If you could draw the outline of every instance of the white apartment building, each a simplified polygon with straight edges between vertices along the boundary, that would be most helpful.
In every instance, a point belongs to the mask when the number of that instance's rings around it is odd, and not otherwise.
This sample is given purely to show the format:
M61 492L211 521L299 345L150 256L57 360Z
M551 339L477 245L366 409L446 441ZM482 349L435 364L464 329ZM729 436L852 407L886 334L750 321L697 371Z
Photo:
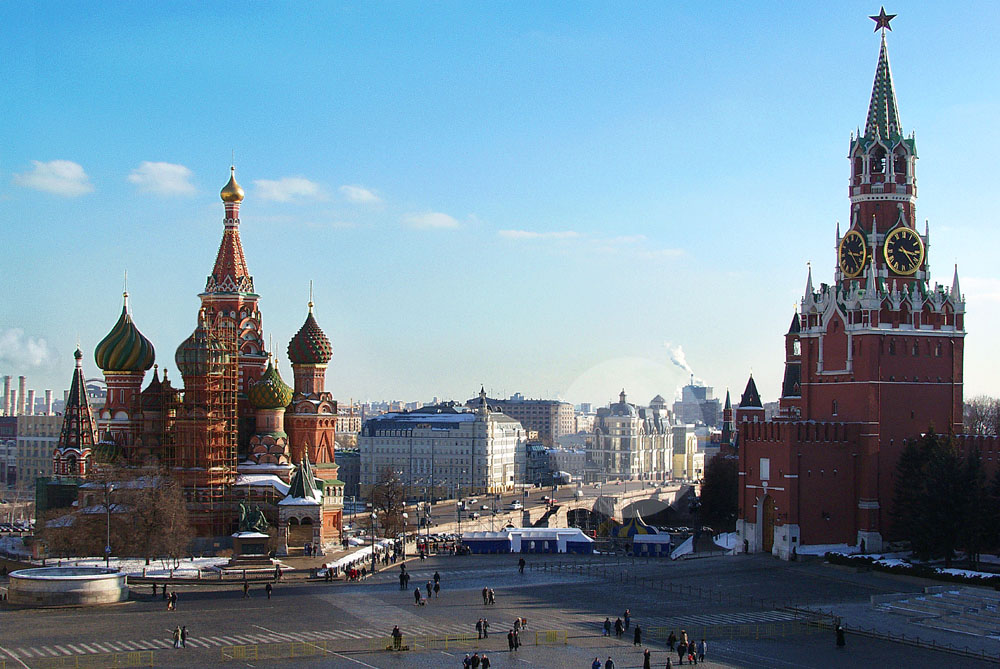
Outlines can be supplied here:
M588 446L587 457L589 466L612 478L633 479L657 479L670 477L674 461L672 432L669 413L665 408L641 407L628 403L623 389L618 403L612 403L607 407L598 409L594 427L594 435Z
M481 393L482 404L473 410L450 403L423 407L414 411L388 413L366 420L359 435L361 493L364 497L386 468L394 470L407 489L407 497L460 497L511 490L518 481L518 461L524 458L517 454L525 449L526 432L520 423L502 413L491 411L485 401L485 393Z

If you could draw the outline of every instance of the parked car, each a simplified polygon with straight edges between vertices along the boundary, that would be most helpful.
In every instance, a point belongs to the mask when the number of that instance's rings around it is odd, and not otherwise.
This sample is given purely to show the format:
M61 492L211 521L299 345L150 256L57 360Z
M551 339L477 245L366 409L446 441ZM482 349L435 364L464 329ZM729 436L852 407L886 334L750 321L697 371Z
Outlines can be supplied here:
M485 505L481 505L480 510L485 511L489 511L491 507L489 505L483 504Z
M481 515L477 512L474 511L469 514L469 518L472 519L478 519Z
M521 510L523 509L523 505L520 501L515 501L510 504L510 508L513 510Z

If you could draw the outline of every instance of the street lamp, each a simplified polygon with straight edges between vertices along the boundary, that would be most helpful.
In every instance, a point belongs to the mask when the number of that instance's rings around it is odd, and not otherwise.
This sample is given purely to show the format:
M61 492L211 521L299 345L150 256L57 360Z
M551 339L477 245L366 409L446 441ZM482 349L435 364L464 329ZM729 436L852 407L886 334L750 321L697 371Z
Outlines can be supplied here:
M408 513L404 512L402 513L403 525L402 550L402 558L405 562L406 554L407 527L408 517Z
M374 574L376 571L376 556L375 552L376 530L377 514L374 510L370 515L371 516L372 536L372 546L371 550L372 556L372 573Z
M106 568L109 568L109 561L111 552L110 537L110 532L111 510L110 499L114 489L114 485L110 483L105 487L105 502L107 518L107 540L105 548L105 554Z

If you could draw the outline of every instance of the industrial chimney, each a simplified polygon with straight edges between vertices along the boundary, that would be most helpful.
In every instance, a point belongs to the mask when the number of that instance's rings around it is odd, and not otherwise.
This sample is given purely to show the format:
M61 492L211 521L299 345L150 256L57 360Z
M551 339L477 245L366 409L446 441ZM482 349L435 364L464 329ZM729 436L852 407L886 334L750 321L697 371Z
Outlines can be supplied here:
M26 415L34 415L35 411L35 390L31 389L33 390L28 390L27 397L26 411Z
M8 416L12 415L13 411L11 392L11 383L12 377L9 375L4 375L4 402L3 406L4 414Z
M44 413L47 417L53 415L53 394L51 389L45 389L45 396Z
M17 415L25 415L26 386L26 377L22 375L23 376L19 376L19 388L17 402Z

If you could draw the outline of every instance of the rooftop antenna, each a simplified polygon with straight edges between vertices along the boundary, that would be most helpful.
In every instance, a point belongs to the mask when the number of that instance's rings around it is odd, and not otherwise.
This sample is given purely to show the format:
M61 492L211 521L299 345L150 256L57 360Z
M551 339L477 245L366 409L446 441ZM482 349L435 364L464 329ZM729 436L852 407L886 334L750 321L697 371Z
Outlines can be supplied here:
M313 298L313 281L314 280L310 279L309 284L309 300L308 305L310 313L314 305Z

